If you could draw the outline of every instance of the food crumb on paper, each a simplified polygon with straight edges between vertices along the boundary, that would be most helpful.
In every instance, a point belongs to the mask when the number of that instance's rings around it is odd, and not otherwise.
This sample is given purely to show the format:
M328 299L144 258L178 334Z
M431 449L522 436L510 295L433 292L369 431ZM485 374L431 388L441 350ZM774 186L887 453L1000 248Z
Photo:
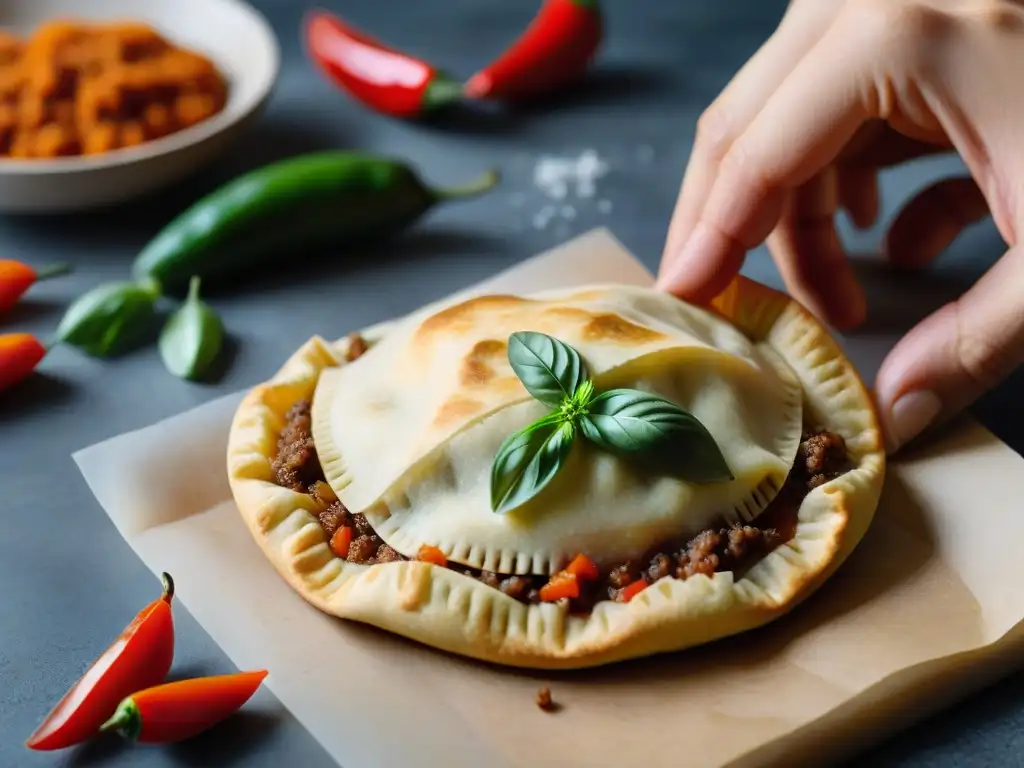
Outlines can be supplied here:
M546 686L540 689L536 697L536 704L542 711L549 712L553 712L561 707L553 701L550 688Z

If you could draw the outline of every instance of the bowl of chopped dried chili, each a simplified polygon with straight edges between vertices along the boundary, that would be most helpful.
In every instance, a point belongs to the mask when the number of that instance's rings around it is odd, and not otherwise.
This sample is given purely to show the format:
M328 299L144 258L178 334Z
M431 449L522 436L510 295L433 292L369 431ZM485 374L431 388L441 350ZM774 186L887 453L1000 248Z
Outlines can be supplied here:
M0 212L35 213L81 210L118 204L177 181L214 159L257 116L272 90L279 68L279 45L267 21L243 0L0 0Z

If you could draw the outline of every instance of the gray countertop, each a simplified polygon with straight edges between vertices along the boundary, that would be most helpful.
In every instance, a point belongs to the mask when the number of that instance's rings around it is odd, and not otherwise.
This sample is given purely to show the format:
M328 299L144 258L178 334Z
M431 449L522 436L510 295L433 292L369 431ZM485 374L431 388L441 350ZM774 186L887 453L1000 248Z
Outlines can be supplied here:
M480 199L439 210L414 231L371 254L351 254L305 269L297 252L276 273L253 277L212 298L233 336L231 369L216 386L187 385L165 373L153 348L110 362L93 361L69 349L56 348L32 382L0 396L0 509L6 530L0 540L0 766L100 765L152 767L165 765L328 766L331 761L307 732L264 691L250 714L235 718L213 733L170 749L126 750L113 740L58 754L30 754L22 742L66 687L154 593L157 583L120 537L87 489L70 458L71 452L102 439L158 420L268 377L296 347L314 333L333 335L405 312L597 225L606 225L650 267L655 267L699 113L773 29L786 3L776 0L607 3L610 33L600 64L586 86L541 108L438 126L409 125L372 114L335 91L313 71L300 50L298 24L306 2L263 0L256 3L276 28L283 50L283 68L274 96L258 123L216 167L150 199L104 213L33 219L0 219L0 253L39 264L68 259L78 266L73 277L39 285L3 327L49 334L69 300L98 281L122 277L132 256L157 229L192 199L241 171L301 151L332 147L360 148L403 156L419 166L431 182L459 182L497 164L505 174L501 189ZM324 2L373 33L464 76L494 54L524 26L539 3L490 0L359 2ZM1024 676L1016 675L854 761L873 766L970 766L1019 764L1024 756ZM552 207L532 179L540 155L576 156L591 149L610 166L591 198L568 199ZM961 237L936 265L948 295L954 295L989 265L1003 247L992 226L985 223ZM218 674L233 666L181 605L177 606L177 674ZM1019 451L1024 444L1024 419L1014 397L1024 384L1019 374L976 406L975 414ZM958 165L953 161L932 161L886 175L883 194L889 215L909 191ZM748 260L748 274L778 283L766 254L760 249ZM843 229L853 247L870 248L879 232L855 235Z

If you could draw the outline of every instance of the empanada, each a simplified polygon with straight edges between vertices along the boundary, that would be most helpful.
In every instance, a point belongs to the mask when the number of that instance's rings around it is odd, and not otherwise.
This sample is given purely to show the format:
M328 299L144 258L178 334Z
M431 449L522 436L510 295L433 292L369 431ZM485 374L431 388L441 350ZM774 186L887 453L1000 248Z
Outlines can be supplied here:
M269 381L251 390L237 411L229 439L228 472L237 505L254 538L283 577L310 603L329 614L374 625L444 650L502 664L540 668L583 667L692 646L761 625L785 613L824 582L863 536L873 516L884 478L885 461L876 416L864 385L835 342L810 314L787 296L740 277L706 311L650 289L605 284L518 297L485 295L430 309L332 344L314 337ZM699 434L691 449L630 452L636 432L618 436L623 450L609 449L595 432L597 400L585 393L577 416L532 395L510 363L509 339L523 332L536 332L577 353L595 393L624 389L680 410L709 436L729 476L693 480L703 449ZM511 434L557 413L578 419L552 470L525 501L499 515L494 510L496 459ZM539 457L532 476L551 469Z

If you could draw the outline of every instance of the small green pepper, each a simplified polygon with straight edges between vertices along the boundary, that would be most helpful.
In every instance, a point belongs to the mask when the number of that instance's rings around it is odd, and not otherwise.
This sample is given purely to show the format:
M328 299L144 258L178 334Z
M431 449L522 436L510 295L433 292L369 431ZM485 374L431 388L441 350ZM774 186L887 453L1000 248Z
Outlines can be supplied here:
M216 361L223 345L224 331L222 321L215 311L199 299L200 278L194 276L190 282L188 297L180 308L170 315L161 332L158 345L161 357L167 369L180 378L196 381L204 379Z
M207 282L243 273L255 265L277 258L281 265L291 264L298 253L332 246L345 247L397 232L413 223L435 205L443 201L473 196L494 187L499 177L493 171L462 187L441 190L425 185L414 170L398 160L345 151L328 151L308 154L273 163L240 176L204 198L176 217L139 253L132 268L135 278L156 280L166 293L182 292L193 275Z
M140 344L154 331L156 318L156 303L160 295L158 286L151 281L135 282L119 281L99 285L82 295L68 307L55 333L55 341L74 346L95 357L113 357L128 351Z

